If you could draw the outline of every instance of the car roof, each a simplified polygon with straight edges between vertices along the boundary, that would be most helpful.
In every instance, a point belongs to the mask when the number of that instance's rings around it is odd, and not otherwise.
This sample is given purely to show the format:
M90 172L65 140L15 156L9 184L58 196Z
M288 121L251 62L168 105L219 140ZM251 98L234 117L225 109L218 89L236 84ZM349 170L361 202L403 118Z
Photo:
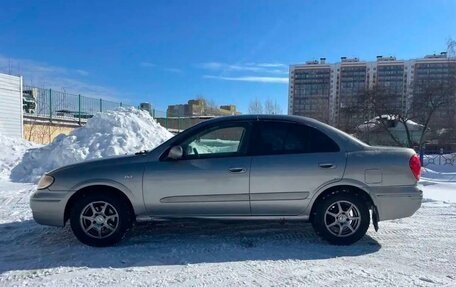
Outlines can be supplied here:
M242 120L254 121L255 120L261 120L294 121L317 121L313 119L301 116L289 115L276 115L256 114L250 114L246 115L236 115L216 117L206 121L208 123L222 122L226 122Z
M345 136L345 133L325 123L319 121L315 119L307 117L294 115L277 115L255 114L250 114L246 115L239 115L216 117L198 124L202 126L215 124L220 123L239 121L259 121L263 120L272 121L287 121L305 124L313 127L321 129L326 130L331 133L343 133Z
M250 114L248 115L237 115L217 117L204 121L193 127L196 128L203 128L209 125L214 125L233 122L240 121L259 121L263 120L274 121L287 121L305 124L323 131L337 142L344 147L345 150L352 151L366 148L366 144L355 138L336 128L312 118L294 115L276 115L254 114Z

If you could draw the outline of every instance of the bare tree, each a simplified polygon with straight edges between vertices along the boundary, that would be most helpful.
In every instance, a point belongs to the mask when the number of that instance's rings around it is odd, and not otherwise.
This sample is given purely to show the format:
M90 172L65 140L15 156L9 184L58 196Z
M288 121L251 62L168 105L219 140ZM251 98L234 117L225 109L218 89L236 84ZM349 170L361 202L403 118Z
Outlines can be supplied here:
M329 101L329 97L325 97L323 98L318 98L318 99L314 101L314 107L313 112L311 117L316 119L325 123L329 123L330 118Z
M370 104L370 108L375 118L384 131L389 135L393 142L400 146L413 147L415 144L412 138L409 126L411 119L409 113L402 105L402 94L392 92L381 86L376 85L371 91ZM405 142L403 141L391 132L391 126L402 125L406 135Z
M251 114L262 114L263 112L263 105L259 99L258 98L254 98L256 99L250 101L249 106L248 112Z
M273 101L269 98L265 100L264 105L264 113L267 114L274 114L274 105Z
M415 81L412 83L413 97L411 102L409 115L414 120L424 125L418 144L418 148L423 149L426 138L434 132L434 138L438 138L439 131L454 131L454 126L456 122L456 61L453 57L455 56L456 42L450 38L447 42L447 48L448 62L442 66L442 70L446 70L446 72L432 75L421 78L415 78ZM449 139L453 136L449 134Z
M203 102L201 114L204 115L217 115L218 113L218 108L215 101L213 99L209 99L202 95L198 95L196 98L197 100L201 100Z
M265 101L264 106L264 113L267 114L281 114L282 112L282 110L280 106L277 102L278 101L273 101L269 98Z
M434 137L439 139L439 143L452 143L456 142L456 113L454 109L454 100L450 105L446 105L443 109L443 114L447 117L446 123L447 125L432 131L435 133ZM449 71L453 71L453 78L449 81L453 81L453 85L456 85L456 40L449 38L447 42L447 54L449 62ZM450 103L452 98L450 96ZM454 96L456 97L456 93Z
M415 143L412 137L409 125L411 122L408 111L402 105L402 94L387 89L380 85L375 85L373 88L367 88L360 96L359 106L354 110L350 112L355 115L358 113L358 118L362 119L366 119L363 124L357 127L357 132L365 141L370 142L371 134L380 135L383 133L387 135L394 144L400 146L413 147ZM396 127L401 124L405 132L405 140L400 138L396 134L392 132L392 128ZM376 138L377 143L388 144L387 139L382 137L383 139Z
M218 108L217 104L216 104L215 100L211 99L206 99L205 104L206 102L206 108L210 110L217 110Z
M278 103L276 101L269 98L264 101L264 105L258 98L254 98L256 99L251 100L249 104L248 112L251 114L280 114L282 113L282 109Z
M441 121L432 122L436 114L443 112L445 107L454 107L451 111L446 112L454 114L454 110L456 91L456 81L450 75L448 78L436 80L419 80L414 83L413 88L414 96L411 105L411 112L414 119L415 119L424 126L418 144L419 148L422 149L424 144L425 138L429 131L429 127L433 126L436 127L441 127L445 125L445 123Z
M348 133L354 133L359 125L371 118L369 106L372 96L371 91L366 89L358 92L355 100L347 101L341 105L339 113L338 127Z

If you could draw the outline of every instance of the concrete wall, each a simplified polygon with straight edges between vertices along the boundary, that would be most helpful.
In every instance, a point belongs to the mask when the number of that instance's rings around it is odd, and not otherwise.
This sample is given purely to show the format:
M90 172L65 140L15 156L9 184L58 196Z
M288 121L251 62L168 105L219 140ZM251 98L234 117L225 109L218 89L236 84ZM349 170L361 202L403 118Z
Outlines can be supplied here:
M60 134L69 134L75 127L64 126L48 122L40 123L24 123L23 134L24 139L37 143L42 144L48 144L53 141L56 136Z
M22 78L5 74L0 74L0 134L11 137L22 137L23 130L22 109Z
M23 138L30 141L42 144L48 144L54 140L54 138L60 134L69 134L73 130L81 126L77 122L68 120L56 119L51 121L47 118L40 117L36 116L25 115L24 118ZM83 125L86 123L82 123Z

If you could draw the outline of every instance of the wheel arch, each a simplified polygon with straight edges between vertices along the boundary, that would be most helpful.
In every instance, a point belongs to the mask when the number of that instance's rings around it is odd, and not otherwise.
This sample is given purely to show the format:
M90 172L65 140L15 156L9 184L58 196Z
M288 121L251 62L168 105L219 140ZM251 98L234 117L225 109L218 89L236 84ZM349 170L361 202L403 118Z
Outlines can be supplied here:
M374 201L367 188L359 184L354 183L350 182L343 182L345 183L340 183L325 187L321 189L319 193L315 194L310 203L309 220L312 221L315 211L315 209L319 202L329 195L334 194L338 192L344 192L360 196L367 205L369 209L377 207Z
M75 192L69 199L66 204L64 212L64 224L67 222L70 216L71 209L77 200L89 194L101 192L111 193L114 196L118 197L125 201L130 209L133 222L135 219L135 210L131 198L124 192L118 188L109 185L103 184L92 184L94 185L89 185L82 187Z

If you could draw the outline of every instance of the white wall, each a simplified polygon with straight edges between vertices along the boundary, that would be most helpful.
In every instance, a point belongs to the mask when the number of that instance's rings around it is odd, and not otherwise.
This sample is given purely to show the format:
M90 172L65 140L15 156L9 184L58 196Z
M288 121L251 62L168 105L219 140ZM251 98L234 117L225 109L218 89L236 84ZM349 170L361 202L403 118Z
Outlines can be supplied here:
M16 137L22 137L23 122L22 115L22 77L13 76L0 73L0 134L5 136Z

